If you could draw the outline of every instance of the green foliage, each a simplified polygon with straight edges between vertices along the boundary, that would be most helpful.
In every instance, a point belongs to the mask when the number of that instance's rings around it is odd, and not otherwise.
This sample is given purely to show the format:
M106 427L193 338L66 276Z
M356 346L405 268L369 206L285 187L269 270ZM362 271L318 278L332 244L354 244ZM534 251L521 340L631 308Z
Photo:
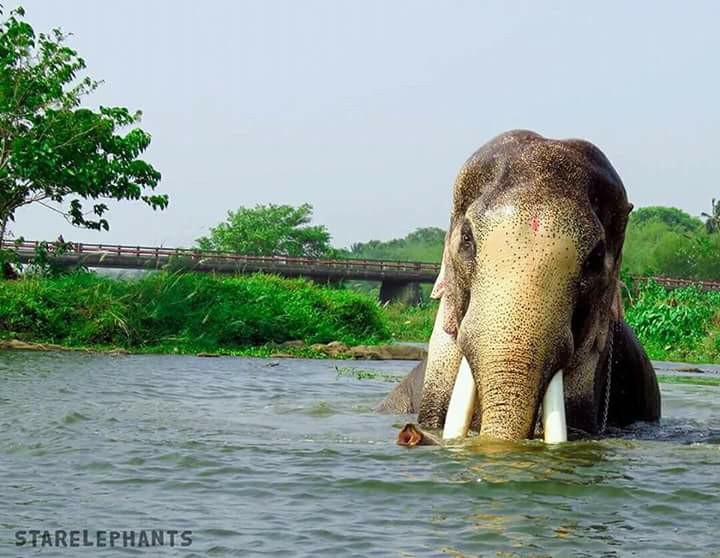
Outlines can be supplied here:
M441 262L445 235L445 230L433 227L417 229L403 238L384 241L373 240L363 243L352 244L347 257L362 259L380 259L402 261Z
M137 127L122 135L117 130L138 123L141 114L122 107L100 107L98 111L80 107L82 98L95 90L100 84L88 77L78 77L85 68L85 61L66 43L67 35L58 29L37 35L29 24L23 21L24 11L19 7L0 23L0 239L4 236L7 220L13 220L17 208L31 203L66 205L64 209L49 206L65 215L72 224L93 229L108 229L109 225L104 216L108 208L101 200L141 200L154 209L164 209L168 202L167 195L152 194L160 179L160 173L138 156L148 148L150 135ZM88 211L83 204L89 200L94 202Z
M313 208L309 203L296 207L270 204L258 205L253 208L240 207L237 211L228 211L228 220L209 230L211 235L197 239L198 248L205 250L215 250L262 256L279 255L297 257L303 256L312 257L333 256L333 250L330 246L330 235L325 226L319 225L311 226Z
M705 226L708 233L712 234L716 233L720 231L720 204L713 198L711 201L711 213L709 214L704 212L701 214L704 219L705 217Z
M626 236L623 254L623 269L626 274L642 275L646 276L655 275L686 278L705 279L720 279L720 235L708 234L701 221L675 208L650 207L638 209L631 214Z
M704 225L700 219L693 217L681 210L673 207L653 206L648 206L636 209L630 214L629 221L629 226L634 228L644 225L649 222L659 222L671 229L680 232L694 233L700 231Z
M669 290L654 282L650 281L642 285L633 305L627 309L626 319L641 339L665 346L676 346L695 343L707 334L712 318L720 306L720 292L703 292L694 287Z
M101 345L119 346L135 349L154 346L177 347L182 350L213 351L300 339L309 344L337 340L350 344L374 343L389 338L386 322L376 302L358 293L320 287L304 280L288 280L266 275L223 277L204 274L163 273L150 274L136 280L120 280L100 277L90 273L80 273L54 278L31 278L10 282L0 282L0 332L7 337L14 337L27 341L56 343L74 346Z
M21 280L0 282L0 337L73 346L123 347L140 352L240 352L269 357L273 350L262 346L300 338L308 344L337 340L351 345L376 343L391 340L428 342L437 310L437 302L415 306L392 304L381 309L374 300L358 293L321 287L304 280L287 280L265 275L222 277L204 274L154 273L135 280L120 280L101 277L86 271L58 277L31 276ZM626 306L626 318L652 359L698 362L720 362L720 293L687 288L668 291L655 282L638 284L632 305ZM317 356L308 350L300 356Z
M707 360L718 360L720 347L715 341L718 328L718 315L720 311L720 292L704 292L694 287L681 288L669 290L651 281L639 285L638 292L632 304L626 307L626 320L633 329L652 359Z
M432 300L418 305L407 305L400 303L395 303L387 305L384 310L387 317L391 334L393 339L399 341L418 341L427 342L431 335L438 307L438 301Z

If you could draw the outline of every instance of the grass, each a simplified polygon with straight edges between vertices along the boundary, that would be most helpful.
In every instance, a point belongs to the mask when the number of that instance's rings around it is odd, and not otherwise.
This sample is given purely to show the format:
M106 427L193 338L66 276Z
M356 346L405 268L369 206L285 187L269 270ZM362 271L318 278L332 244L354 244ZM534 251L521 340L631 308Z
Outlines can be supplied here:
M376 302L363 294L317 286L306 280L291 280L265 275L231 277L210 275L160 272L131 280L119 280L82 272L56 278L27 278L20 281L0 281L0 337L77 347L81 346L99 348L122 347L134 352L250 354L266 356L277 350L276 344L299 339L309 344L339 340L349 345L372 344L391 339L387 320ZM290 354L307 355L310 349L282 349Z
M426 342L430 337L433 328L438 306L437 301L434 301L414 306L410 306L399 303L390 304L384 307L384 314L388 321L388 325L390 333L393 339L397 341Z
M696 363L720 363L720 292L704 292L695 287L688 287L669 290L653 282L648 282L636 287L636 295L626 302L626 320L635 332L651 359L689 362Z
M278 347L282 342L299 339L308 344L339 341L352 345L399 341L428 341L437 311L437 301L414 306L399 304L380 306L373 297L362 293L319 286L304 280L290 280L267 275L229 277L204 274L158 272L130 280L113 279L89 273L78 273L55 278L31 277L16 281L0 281L0 338L99 349L123 348L136 353L220 354L268 357L280 351L293 356L321 358L326 356L308 347ZM653 360L720 363L720 292L706 292L690 287L669 291L653 282L635 286L633 296L626 301L626 318Z

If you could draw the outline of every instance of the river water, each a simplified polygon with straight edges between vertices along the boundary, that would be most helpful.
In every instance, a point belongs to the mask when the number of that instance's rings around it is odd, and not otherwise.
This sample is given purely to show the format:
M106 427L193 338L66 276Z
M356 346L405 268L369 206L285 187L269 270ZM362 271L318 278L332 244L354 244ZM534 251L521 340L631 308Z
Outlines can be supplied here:
M553 448L534 441L508 447L484 446L456 449L420 447L409 450L393 445L398 426L412 417L380 415L371 410L393 386L389 377L406 373L413 362L353 362L164 356L116 356L67 353L1 352L0 357L0 556L319 556L720 556L720 387L662 384L664 418L660 426L642 426L605 440L572 442ZM17 530L86 530L91 532L119 530L192 530L190 546L142 548L68 548L16 546Z

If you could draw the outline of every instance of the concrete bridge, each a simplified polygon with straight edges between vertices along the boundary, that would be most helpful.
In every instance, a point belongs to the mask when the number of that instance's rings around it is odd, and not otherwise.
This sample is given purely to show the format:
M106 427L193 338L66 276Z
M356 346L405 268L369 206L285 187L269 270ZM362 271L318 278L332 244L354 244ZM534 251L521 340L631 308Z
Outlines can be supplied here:
M304 277L320 283L335 283L346 280L376 281L381 283L380 298L382 302L397 301L416 304L420 299L420 283L433 283L439 272L439 265L430 263L355 259L320 259L300 257L270 256L252 256L233 253L176 248L80 243L67 243L65 249L56 249L56 244L27 241L18 244L5 240L2 247L16 251L21 263L28 263L34 260L38 248L44 244L52 256L53 261L61 265L74 266L81 265L93 268L136 269L140 270L179 269L196 272L209 272L235 274L245 274L261 272L280 275L286 277Z
M439 272L440 265L431 263L356 259L320 259L300 257L270 256L252 256L233 253L176 248L81 243L68 243L64 250L56 251L54 243L43 243L36 241L26 241L18 244L5 240L2 247L16 252L21 263L29 263L33 261L41 244L46 244L54 261L62 265L73 266L82 265L93 268L135 269L141 270L180 269L191 271L236 274L267 273L290 277L304 277L320 283L337 283L343 280L380 281L380 302L399 301L414 304L420 301L420 283L433 284ZM720 291L720 281L708 281L663 277L638 277L633 278L638 281L653 280L668 288L695 286L703 290Z

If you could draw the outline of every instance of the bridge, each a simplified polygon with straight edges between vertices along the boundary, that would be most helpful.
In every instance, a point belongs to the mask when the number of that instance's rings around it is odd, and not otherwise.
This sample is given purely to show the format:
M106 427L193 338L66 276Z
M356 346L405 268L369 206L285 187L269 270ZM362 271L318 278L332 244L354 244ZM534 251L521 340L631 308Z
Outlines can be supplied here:
M61 265L72 266L82 265L91 268L136 269L140 270L181 269L189 271L233 274L266 273L290 277L304 277L320 283L335 284L343 280L352 280L380 282L380 302L399 301L416 304L420 299L419 285L434 283L440 268L439 264L419 262L409 262L366 259L324 259L301 257L271 256L255 256L217 251L203 251L192 249L83 243L66 243L64 250L56 250L54 243L31 241L20 242L4 241L1 247L15 251L21 263L29 263L33 261L39 248L45 244L52 255L53 261ZM666 277L639 277L632 277L637 281L653 280L668 288L695 286L703 290L720 291L720 281L707 281Z
M324 259L301 257L243 255L235 253L177 248L80 243L66 243L65 249L57 249L54 242L24 241L19 243L4 241L1 247L15 251L21 263L32 263L40 246L46 246L54 262L60 265L97 268L134 269L142 270L179 269L196 272L208 272L234 274L264 273L275 274L287 277L304 277L320 283L337 283L343 280L375 281L381 283L380 298L381 302L398 301L417 303L420 299L419 284L435 282L440 266L436 263L389 261L366 259Z

